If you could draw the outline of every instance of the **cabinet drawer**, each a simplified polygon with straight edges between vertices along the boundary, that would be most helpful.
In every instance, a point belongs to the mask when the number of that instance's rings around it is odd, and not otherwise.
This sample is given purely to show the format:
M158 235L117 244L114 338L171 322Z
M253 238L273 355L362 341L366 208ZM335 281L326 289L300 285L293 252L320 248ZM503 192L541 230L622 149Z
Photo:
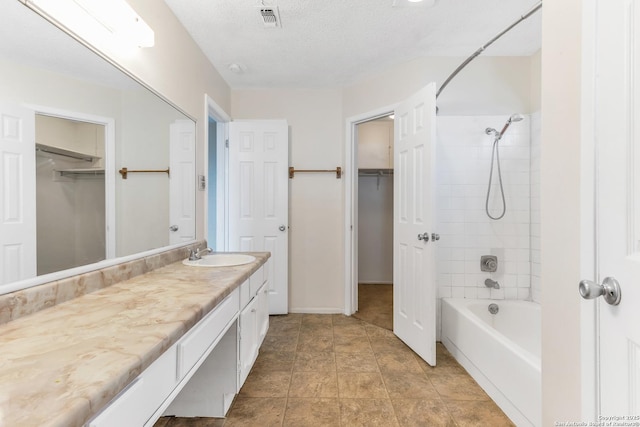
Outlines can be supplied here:
M178 379L182 379L185 375L203 355L238 312L239 306L239 291L236 289L228 296L211 312L190 330L186 336L178 342L177 348L178 364Z
M264 282L264 270L262 265L257 271L252 274L249 280L250 284L250 294L252 299L256 295L258 291L262 286Z
M175 387L177 383L175 374L176 370L176 348L173 346L152 364L123 391L113 399L111 403L88 424L89 427L111 427L115 426L124 427L138 427L143 425L154 413Z

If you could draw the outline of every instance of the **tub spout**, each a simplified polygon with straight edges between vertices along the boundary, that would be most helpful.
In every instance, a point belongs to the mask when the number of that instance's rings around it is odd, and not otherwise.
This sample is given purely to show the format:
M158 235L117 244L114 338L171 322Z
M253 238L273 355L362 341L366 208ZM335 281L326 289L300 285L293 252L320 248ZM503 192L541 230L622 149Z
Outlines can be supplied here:
M485 286L491 288L496 289L500 289L500 286L498 282L493 280L489 278L487 278L484 283L485 283Z

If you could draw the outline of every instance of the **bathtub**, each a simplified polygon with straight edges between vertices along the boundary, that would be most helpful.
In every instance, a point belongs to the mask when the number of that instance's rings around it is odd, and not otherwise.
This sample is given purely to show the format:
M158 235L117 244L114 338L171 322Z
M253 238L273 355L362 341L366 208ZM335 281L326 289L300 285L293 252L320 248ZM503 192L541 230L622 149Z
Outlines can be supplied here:
M448 350L517 426L541 426L541 362L540 353L541 331L540 306L533 302L509 300L483 300L443 298L441 307L442 319L442 329L441 340ZM493 303L498 304L499 312L493 316L487 308Z

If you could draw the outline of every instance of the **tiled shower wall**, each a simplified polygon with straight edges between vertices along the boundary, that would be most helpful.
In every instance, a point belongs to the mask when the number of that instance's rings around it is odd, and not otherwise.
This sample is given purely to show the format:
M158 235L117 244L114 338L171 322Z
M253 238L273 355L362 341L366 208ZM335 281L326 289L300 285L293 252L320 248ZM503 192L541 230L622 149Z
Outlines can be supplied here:
M532 251L531 205L532 195L530 117L526 115L523 121L513 123L500 142L500 160L507 208L504 217L499 220L492 220L485 214L485 201L490 171L493 137L485 134L486 127L492 127L500 131L509 116L481 116L457 117L438 117L437 128L436 174L437 232L442 236L436 248L438 292L439 297L510 299L531 299ZM494 166L494 175L489 206L493 216L499 214L501 207L496 166ZM480 255L496 255L498 259L498 270L494 273L480 272ZM483 282L488 278L498 281L501 289L488 289Z
M541 131L541 116L539 111L531 115L531 288L532 300L538 303L541 301L541 291L540 272L541 268L540 261L540 240L541 236L540 213L540 169Z

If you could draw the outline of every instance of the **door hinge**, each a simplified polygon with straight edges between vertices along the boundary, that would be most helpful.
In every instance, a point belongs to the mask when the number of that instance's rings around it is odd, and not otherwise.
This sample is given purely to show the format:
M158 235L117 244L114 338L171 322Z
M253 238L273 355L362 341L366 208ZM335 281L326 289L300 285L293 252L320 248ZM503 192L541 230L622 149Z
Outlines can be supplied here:
M226 139L225 142L225 147L229 148L227 147L229 147L229 139Z

